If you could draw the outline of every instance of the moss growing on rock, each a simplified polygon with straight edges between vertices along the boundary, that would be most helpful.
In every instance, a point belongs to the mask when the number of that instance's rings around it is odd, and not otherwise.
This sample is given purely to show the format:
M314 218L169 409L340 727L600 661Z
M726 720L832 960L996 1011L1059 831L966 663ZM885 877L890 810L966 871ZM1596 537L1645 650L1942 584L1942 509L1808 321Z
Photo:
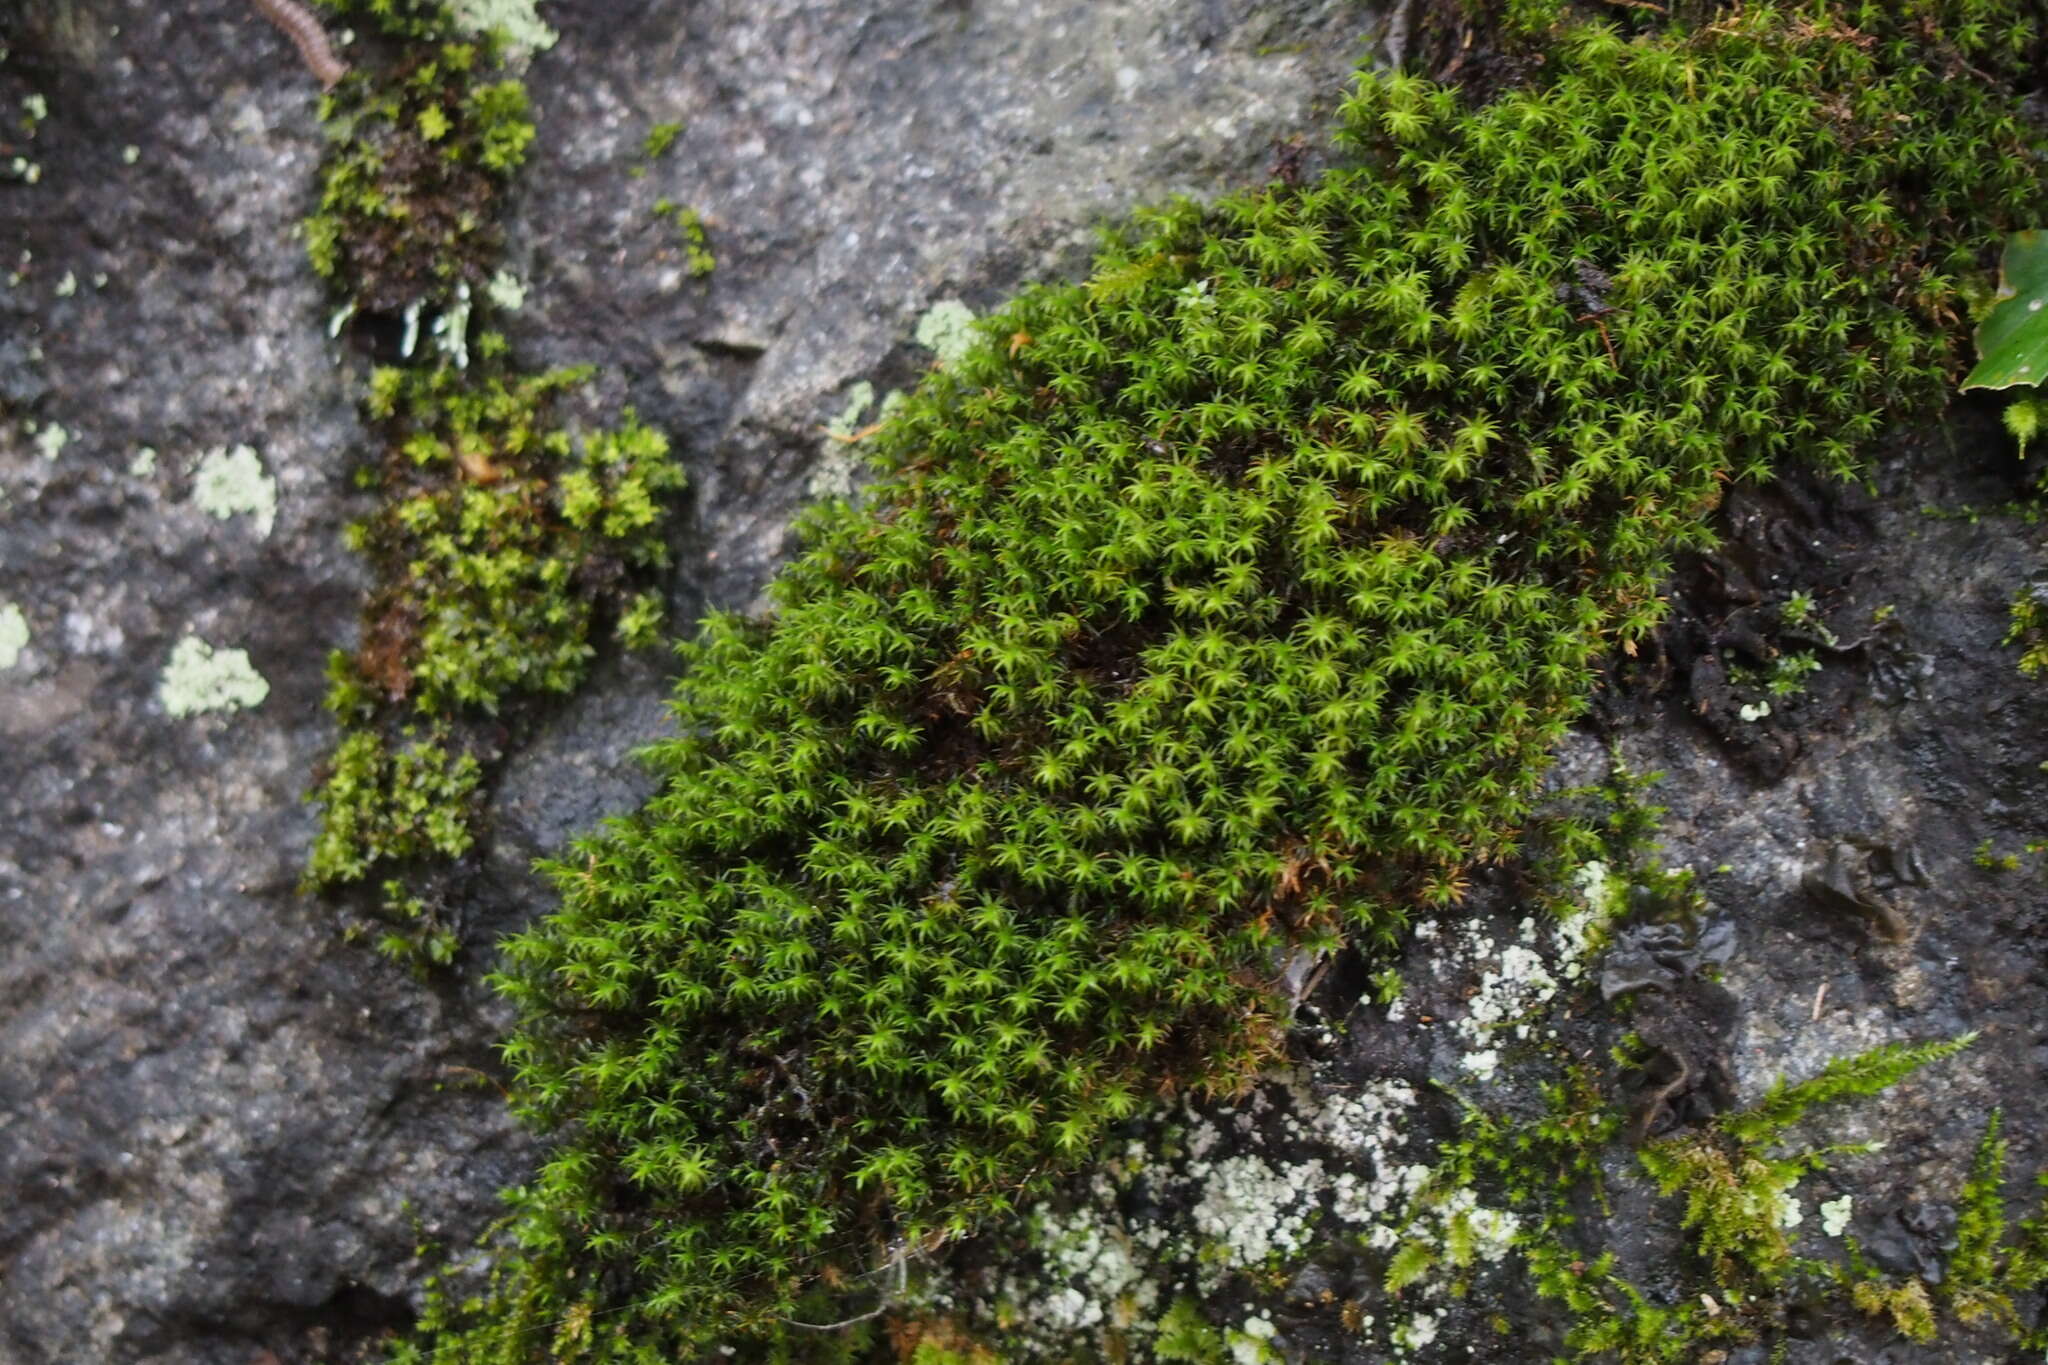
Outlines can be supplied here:
M482 288L499 246L497 202L535 134L522 84L485 76L498 63L496 38L458 41L452 20L438 4L372 0L335 9L409 45L393 70L376 75L353 74L323 100L323 120L338 144L326 162L319 210L305 222L308 250L314 267L367 312L392 314L422 302L446 304L461 284Z
M1280 1046L1279 966L1289 952L1395 938L1412 908L1454 903L1468 867L1508 851L1551 746L1582 705L1595 659L1650 629L1673 551L1706 545L1721 484L1797 459L1844 471L1887 418L1938 404L1957 360L1939 320L1989 234L2035 203L2026 139L2007 104L1970 73L2014 61L2031 34L1990 2L1834 9L1751 6L1713 26L1630 42L1601 26L1563 34L1535 86L1475 111L1423 80L1367 75L1343 107L1344 137L1364 163L1302 186L1165 209L1107 244L1085 284L1032 291L982 326L981 342L933 377L874 441L881 475L865 506L821 509L766 621L712 620L674 702L684 733L652 754L667 787L646 809L554 866L563 909L512 944L501 984L523 1013L508 1045L525 1115L560 1135L555 1155L515 1201L515 1242L493 1303L425 1348L440 1360L682 1359L717 1342L786 1357L820 1298L881 1286L910 1255L1004 1210L1089 1156L1109 1125L1168 1088L1241 1086Z
M328 8L363 25L391 50L349 76L324 109L337 144L327 162L322 209L308 224L309 255L356 312L404 318L403 366L374 369L363 404L380 452L357 480L378 493L378 508L346 533L376 573L357 649L332 656L329 702L345 734L313 794L323 813L305 879L315 889L389 878L381 908L400 929L379 939L384 948L438 964L453 955L454 934L438 912L443 895L412 895L400 878L469 852L483 788L503 745L500 710L522 699L569 693L584 679L610 617L630 645L659 638L661 602L648 583L667 558L663 521L685 479L664 438L627 412L618 427L575 436L553 411L559 397L589 377L585 369L523 375L509 363L504 336L481 330L472 361L469 331L477 308L518 306L518 286L497 270L496 199L534 135L521 85L492 75L501 34L470 42L446 7L423 0L335 0ZM532 20L531 5L483 7ZM414 357L424 329L434 360Z
M309 863L308 880L322 886L362 880L383 864L461 855L473 841L471 820L481 769L452 736L449 721L478 713L493 715L511 698L572 691L582 680L596 651L600 615L622 612L642 643L656 632L658 605L631 590L668 557L660 526L664 505L683 480L663 437L627 414L618 430L590 433L579 445L548 413L554 395L588 376L576 370L521 377L464 374L444 365L428 371L379 370L373 375L367 412L383 425L384 459L367 473L381 494L377 512L349 528L350 544L371 560L379 582L365 607L362 642L331 659L329 705L349 731L315 797L323 807L322 829ZM393 745L384 731L430 725L432 738Z

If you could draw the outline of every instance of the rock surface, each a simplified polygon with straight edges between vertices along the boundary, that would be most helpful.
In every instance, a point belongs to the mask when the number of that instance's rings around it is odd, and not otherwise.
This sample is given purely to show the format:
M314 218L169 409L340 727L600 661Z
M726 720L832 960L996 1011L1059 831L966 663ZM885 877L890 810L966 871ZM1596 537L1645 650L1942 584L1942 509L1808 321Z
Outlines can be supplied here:
M328 305L296 239L322 150L314 85L282 38L240 1L53 0L0 18L0 608L16 606L28 635L0 670L0 1362L308 1360L403 1319L423 1269L416 1243L466 1244L530 1155L486 1074L503 1014L477 982L488 953L473 952L451 984L426 986L337 935L332 911L294 892L315 820L300 799L333 733L320 707L326 650L350 640L365 578L338 533L363 508L348 472L368 451L355 413L362 361L325 335ZM672 593L680 616L748 605L776 564L849 383L910 384L930 357L911 342L915 318L942 298L982 305L1083 259L1092 221L1180 192L1208 195L1262 179L1276 138L1316 132L1371 24L1354 4L1137 1L618 4L549 7L562 35L528 75L541 132L521 185L508 262L529 287L513 343L529 364L596 363L604 390L678 438L696 487ZM628 751L664 728L660 668L622 661L549 722L503 779L487 898L463 909L474 946L545 908L528 860L645 794ZM186 636L245 654L268 691L254 708L173 716L159 683ZM201 458L246 443L275 487L276 516L210 514L194 496ZM662 196L700 209L720 265L694 282L653 205ZM649 126L676 119L690 128L644 178L630 176Z
M362 360L325 336L326 304L295 237L321 150L312 83L278 35L235 1L62 0L0 19L0 569L0 1362L293 1362L337 1355L407 1317L425 1269L417 1244L466 1245L532 1155L489 1079L502 1012L479 983L492 937L546 908L529 860L646 794L628 753L665 727L659 665L615 660L532 735L501 781L460 972L428 986L337 935L333 913L294 890L314 822L300 798L332 733L320 708L325 650L350 639L364 581L338 530L363 508L347 477L366 447L355 413ZM932 303L956 298L977 309L1084 262L1090 223L1180 191L1206 197L1266 178L1276 138L1317 132L1373 22L1354 4L1211 0L615 3L544 10L562 34L529 71L541 134L516 191L507 262L528 288L512 342L530 364L597 363L602 396L674 434L694 479L670 594L678 616L749 605L790 546L787 525L810 491L844 478L839 445L821 434L859 384L906 387L930 360L911 338ZM2004 503L2019 477L1993 426L1966 412L1945 439L1892 441L1872 493L1808 483L1729 499L1726 554L1684 571L1663 652L1619 678L1563 770L1592 777L1611 737L1639 768L1661 768L1667 859L1696 867L1716 922L1734 926L1726 1018L1687 1010L1692 1046L1723 1055L1738 1098L1877 1042L1986 1030L1977 1050L1839 1118L1842 1139L1886 1134L1890 1149L1857 1165L1854 1229L1876 1257L1910 1270L1927 1257L1988 1107L2003 1102L2022 1176L2044 1162L2040 868L1987 872L1972 857L2041 837L2048 703L2000 646L2007 599L2039 566L2044 531L2004 517L1932 517L1920 507ZM1800 700L1754 722L1728 668L1792 591L1811 592L1837 639ZM1456 1080L1469 1073L1447 1033L1385 1027L1368 1004L1317 1054L1311 1083L1339 1095L1377 1078ZM1324 1244L1285 1288L1245 1299L1292 1359L1347 1359L1324 1296L1356 1271ZM245 653L268 690L253 707L176 716L162 674L185 638ZM244 444L276 487L274 525L262 516L194 493L202 457ZM1981 1360L1992 1347L1967 1341L1912 1352L1827 1321L1789 1359ZM1476 1359L1546 1360L1546 1319L1530 1308L1527 1331L1500 1338L1471 1311L1436 1328ZM653 205L663 197L702 212L718 268L698 281ZM1414 1009L1455 1020L1468 985L1416 948ZM1308 1158L1259 1127L1291 1112L1277 1098L1237 1126L1216 1156ZM1616 1238L1631 1269L1653 1276L1669 1241L1642 1227ZM650 125L685 122L676 146L635 175ZM9 647L5 605L19 607L27 642Z

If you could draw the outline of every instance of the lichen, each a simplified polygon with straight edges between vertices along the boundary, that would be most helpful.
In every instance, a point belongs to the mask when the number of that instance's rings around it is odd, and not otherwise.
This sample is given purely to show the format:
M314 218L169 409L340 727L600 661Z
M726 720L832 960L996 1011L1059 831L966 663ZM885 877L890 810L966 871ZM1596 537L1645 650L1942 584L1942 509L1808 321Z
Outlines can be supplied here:
M55 423L47 423L35 432L34 442L38 450L46 460L55 461L71 439L71 433L62 425Z
M526 284L510 271L501 269L492 276L486 287L486 294L492 305L504 312L516 312L523 307L527 292Z
M273 529L277 503L276 482L265 470L254 449L244 444L231 448L215 448L204 453L196 469L191 495L194 506L222 521L238 515L252 516L259 537L268 537ZM130 472L146 474L154 465L154 451L146 461L140 454Z
M977 339L974 328L975 314L961 300L950 299L937 302L918 319L914 333L916 344L933 351L942 367L951 367L964 358Z
M536 0L450 0L450 8L458 27L477 35L499 34L511 48L529 52L542 51L553 46L560 36L538 17Z
M250 708L260 705L269 693L268 683L254 668L246 651L234 648L216 649L195 635L188 635L177 641L158 682L158 697L167 714L177 717Z
M30 639L30 630L24 610L14 602L0 602L0 672L8 671L17 666Z

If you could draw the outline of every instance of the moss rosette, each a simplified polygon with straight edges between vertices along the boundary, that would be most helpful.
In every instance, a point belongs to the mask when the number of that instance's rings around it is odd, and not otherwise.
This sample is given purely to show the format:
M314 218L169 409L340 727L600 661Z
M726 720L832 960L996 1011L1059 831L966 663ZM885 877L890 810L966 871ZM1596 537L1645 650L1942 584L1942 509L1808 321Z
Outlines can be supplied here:
M1842 471L1887 419L1935 407L1956 372L1955 340L1935 324L1983 247L2037 203L2027 133L1973 69L2016 67L2031 36L1990 3L1746 10L1709 28L1628 42L1605 26L1560 35L1537 86L1480 109L1410 76L1364 76L1342 110L1343 138L1361 162L1306 185L1163 209L1109 240L1085 284L1034 290L980 326L978 343L929 380L874 440L879 475L862 504L821 507L764 620L709 621L673 702L681 733L649 753L666 786L647 808L553 864L561 911L511 943L500 985L523 1015L506 1047L524 1114L560 1138L538 1179L514 1197L519 1256L485 1317L440 1339L443 1358L637 1359L780 1332L834 1294L872 1295L907 1257L975 1227L1089 1158L1108 1126L1171 1088L1237 1088L1280 1049L1279 965L1292 951L1395 940L1412 908L1455 903L1467 868L1508 853L1550 749L1582 706L1598 659L1654 627L1673 554L1707 547L1722 485L1797 458Z

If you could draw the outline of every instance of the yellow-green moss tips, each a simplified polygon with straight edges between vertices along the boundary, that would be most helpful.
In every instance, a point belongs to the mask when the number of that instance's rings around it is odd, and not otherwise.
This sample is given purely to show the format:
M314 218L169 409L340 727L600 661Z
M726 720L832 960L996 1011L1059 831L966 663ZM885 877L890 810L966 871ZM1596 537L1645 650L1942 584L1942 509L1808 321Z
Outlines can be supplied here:
M393 327L405 365L372 370L364 408L382 448L356 482L381 494L378 509L346 530L348 544L370 560L376 578L356 648L330 656L328 705L341 722L341 743L315 777L321 824L305 877L310 889L382 881L380 947L421 964L449 962L458 940L441 913L446 888L414 887L476 847L482 790L512 731L506 709L575 690L608 634L635 648L659 642L663 602L649 584L667 558L662 524L684 479L664 437L627 414L615 427L574 434L553 407L588 371L519 374L492 316L522 306L527 286L499 263L494 209L535 134L521 83L502 76L501 48L543 48L553 41L529 1L477 0L451 7L428 0L327 0L330 8L388 40L322 106L335 143L324 166L321 209L306 225L310 260L344 298L329 322L330 336L352 321Z
M2019 62L2003 7L1931 4L1807 12L1754 4L1708 28L1629 43L1604 26L1563 34L1533 87L1476 110L1424 80L1367 75L1342 107L1343 139L1363 162L1308 184L1161 210L1108 242L1085 284L1033 291L985 322L873 440L879 478L861 509L833 503L806 522L807 551L776 585L770 619L710 621L673 702L682 732L650 755L666 786L644 811L558 861L561 912L510 943L501 985L523 1016L506 1048L524 1114L559 1135L554 1155L514 1203L518 1254L474 1328L440 1337L442 1360L682 1359L715 1342L768 1357L835 1285L871 1286L915 1249L966 1231L1089 1157L1108 1126L1169 1087L1241 1085L1280 1045L1275 955L1396 939L1413 908L1455 904L1469 866L1507 853L1554 742L1582 706L1596 660L1654 626L1672 553L1705 546L1722 484L1797 459L1844 471L1885 420L1938 404L1955 371L1955 342L1934 323L1988 235L2034 204L2030 143L2009 101L1963 73L1933 74L1921 44L1947 44L1982 67Z
M349 544L371 560L380 581L365 609L363 639L354 653L334 656L328 704L349 732L315 795L324 815L308 876L315 886L362 880L385 862L466 852L479 770L473 757L456 753L446 724L466 710L494 714L510 699L571 691L581 682L596 651L597 627L606 615L626 611L625 628L639 644L652 640L660 606L626 590L668 557L660 526L664 506L683 482L665 439L627 414L618 430L591 432L579 443L550 416L554 396L588 377L584 370L514 378L468 375L444 366L424 372L382 368L373 374L366 407L387 440L385 459L364 475L385 495L378 511L348 529ZM425 726L426 742L394 745L385 737L395 727Z

